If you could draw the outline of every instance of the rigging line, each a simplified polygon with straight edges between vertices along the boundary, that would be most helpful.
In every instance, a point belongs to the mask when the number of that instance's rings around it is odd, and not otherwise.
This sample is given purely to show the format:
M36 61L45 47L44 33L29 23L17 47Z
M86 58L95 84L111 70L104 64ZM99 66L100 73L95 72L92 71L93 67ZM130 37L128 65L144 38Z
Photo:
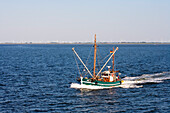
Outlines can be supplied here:
M90 51L89 54L89 55L86 61L86 65L88 65L88 61L91 55L93 46L92 46ZM82 76L84 73L85 72L82 72ZM83 71L85 69L84 67Z
M99 60L98 61L98 66L99 64L98 68L100 71L102 63L102 62L111 54L107 55L107 57L105 57L102 61L102 57L100 53L100 52L99 48L98 51L99 55L97 56Z
M82 74L83 77L89 73L87 71L83 76ZM94 68L90 69L90 71L94 70L92 69Z
M100 61L102 57L101 56L99 49L98 50L99 55Z
M101 60L101 64L108 56L110 56L111 53L109 53L105 58Z
M114 63L115 61L114 66L116 72L116 65L117 67L116 63L117 65L115 58L117 57L114 57Z
M99 56L97 56L99 60L98 59L99 71L101 68L101 64L105 58L102 60L100 59L102 58L100 52L99 48L98 51L99 55L97 54ZM106 58L107 58L107 57L106 56Z
M73 55L74 53L74 58L76 62L77 67L80 75L81 75L81 74L78 63L76 59L74 52Z
M88 57L86 61L86 66L91 55L93 46L92 46Z
M100 63L100 55L99 57L100 53L98 48L98 50L99 56L97 53L97 59L98 63L99 67L98 65L100 71L101 66Z

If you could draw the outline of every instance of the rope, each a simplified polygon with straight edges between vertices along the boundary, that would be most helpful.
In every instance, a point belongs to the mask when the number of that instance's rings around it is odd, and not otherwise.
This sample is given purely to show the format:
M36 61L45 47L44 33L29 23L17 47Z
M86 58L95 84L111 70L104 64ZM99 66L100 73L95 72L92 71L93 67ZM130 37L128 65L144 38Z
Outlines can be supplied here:
M97 54L98 65L100 66L98 66L100 70L101 67L100 62L100 57L101 59L100 55L99 48L98 51L99 55Z
M76 59L74 52L73 55L74 53L74 58L76 62L77 67L80 75L81 75L81 74L78 63Z
M111 53L109 53L105 58L100 61L102 62L109 56L110 56Z
M86 66L88 62L88 60L90 57L92 50L93 46L92 46L88 57L86 61Z
M115 58L117 57L114 57L114 67L116 72L116 65L117 67L116 63L117 65Z
M83 76L83 77L89 73L87 71ZM92 69L94 68L90 69L90 71L94 70Z
M89 55L86 61L86 65L88 65L88 61L91 55L93 46L92 46L90 51L89 54ZM83 75L85 71L83 72L82 73L82 77ZM82 69L85 70L85 69L86 68ZM90 69L90 71L91 71L91 70ZM86 74L85 73L85 75L86 75Z

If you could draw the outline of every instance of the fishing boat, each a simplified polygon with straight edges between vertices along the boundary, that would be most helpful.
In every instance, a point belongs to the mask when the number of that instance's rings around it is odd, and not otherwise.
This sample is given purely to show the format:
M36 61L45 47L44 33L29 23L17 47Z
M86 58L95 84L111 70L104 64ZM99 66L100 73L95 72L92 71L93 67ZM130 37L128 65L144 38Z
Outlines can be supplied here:
M76 57L77 57L84 67L84 71L88 71L86 72L90 75L89 79L86 75L86 77L80 73L79 78L77 80L81 83L79 84L73 83L71 84L71 88L82 88L93 89L97 88L95 89L111 88L121 85L123 81L119 76L120 73L114 69L114 55L118 49L118 47L117 46L115 50L113 47L113 50L109 52L109 57L102 67L97 73L96 70L97 72L96 67L96 58L97 50L96 37L96 33L95 35L94 44L93 48L94 46L94 60L93 67L92 71L93 69L93 75L91 72L88 68L87 66L82 60L76 51L75 48L72 48L72 50L74 53ZM112 58L112 68L111 70L111 66L108 66L107 65L108 63ZM108 67L108 70L103 71L103 70L106 66ZM78 64L77 62L76 60L76 64Z

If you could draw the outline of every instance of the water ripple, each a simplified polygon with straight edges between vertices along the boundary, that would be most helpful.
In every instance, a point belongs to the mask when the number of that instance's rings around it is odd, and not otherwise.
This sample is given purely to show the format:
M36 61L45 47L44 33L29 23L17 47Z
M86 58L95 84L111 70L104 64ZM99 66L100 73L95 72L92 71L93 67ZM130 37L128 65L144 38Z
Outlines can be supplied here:
M85 62L86 60L90 49L92 45L0 45L0 112L75 112L144 112L169 112L170 104L169 106L170 100L169 96L170 92L170 81L169 77L170 67L170 45L116 45L120 48L115 57L116 69L119 69L123 76L126 75L125 80L126 87L120 87L112 89L94 90L82 90L82 91L70 88L70 84L76 82L76 78L78 73L71 48L73 47L78 48L77 51ZM113 45L101 45L99 46L101 57L106 56ZM89 63L89 69L93 66ZM90 63L94 59L89 59ZM133 87L135 86L143 86L141 87Z

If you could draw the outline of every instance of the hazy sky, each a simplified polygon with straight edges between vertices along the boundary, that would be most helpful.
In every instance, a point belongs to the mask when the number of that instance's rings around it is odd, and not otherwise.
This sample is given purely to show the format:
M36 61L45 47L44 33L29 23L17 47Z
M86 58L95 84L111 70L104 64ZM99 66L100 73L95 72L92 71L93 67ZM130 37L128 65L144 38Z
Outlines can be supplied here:
M94 34L97 33L97 41L153 41L170 42L170 0L0 0L0 42L24 42L28 41L35 42L63 41L93 41Z

